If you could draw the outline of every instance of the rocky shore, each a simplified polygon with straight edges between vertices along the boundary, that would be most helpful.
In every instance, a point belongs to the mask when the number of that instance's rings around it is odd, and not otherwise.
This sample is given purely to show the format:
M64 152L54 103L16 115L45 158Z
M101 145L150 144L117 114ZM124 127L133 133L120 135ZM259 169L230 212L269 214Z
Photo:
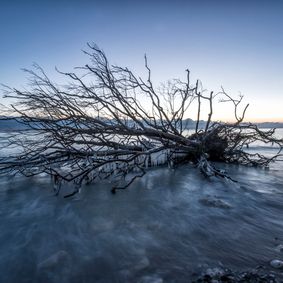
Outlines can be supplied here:
M260 266L254 269L242 272L233 271L229 269L215 268L208 269L200 276L196 276L196 279L193 280L192 283L250 283L283 283L283 271L273 271L262 266Z

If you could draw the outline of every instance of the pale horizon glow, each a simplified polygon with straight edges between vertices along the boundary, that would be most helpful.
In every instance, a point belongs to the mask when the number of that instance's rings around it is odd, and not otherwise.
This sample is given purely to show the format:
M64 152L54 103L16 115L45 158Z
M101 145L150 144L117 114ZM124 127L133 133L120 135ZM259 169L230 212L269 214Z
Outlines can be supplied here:
M208 90L220 91L222 85L231 96L236 97L240 93L244 95L244 103L250 103L244 121L259 122L283 122L283 82L282 78L283 62L283 35L282 31L283 21L283 2L278 0L226 1L222 0L197 2L180 0L174 1L104 1L107 2L85 0L79 1L36 1L30 0L24 1L16 0L0 3L0 36L1 40L0 51L0 83L20 88L26 84L26 75L19 70L23 68L28 68L35 62L44 68L49 76L60 80L54 69L56 65L61 71L72 71L74 67L88 63L87 59L80 49L86 49L86 42L94 42L103 49L112 63L128 67L138 74L144 74L143 56L146 52L152 71L153 79L157 82L163 82L172 78L185 78L185 69L190 69L193 80L200 79ZM229 107L216 105L213 120L233 121L233 111ZM206 118L205 112L202 118Z

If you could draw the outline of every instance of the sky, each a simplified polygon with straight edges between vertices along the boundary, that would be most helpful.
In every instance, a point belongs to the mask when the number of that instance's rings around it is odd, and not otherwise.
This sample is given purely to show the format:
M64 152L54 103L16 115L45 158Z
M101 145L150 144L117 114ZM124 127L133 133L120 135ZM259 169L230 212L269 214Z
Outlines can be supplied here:
M190 69L193 80L200 79L205 88L217 92L223 87L232 96L237 97L240 93L244 95L244 103L251 103L246 114L246 121L283 121L283 1L270 0L266 1L201 0L149 1L119 1L63 0L51 1L43 0L31 1L1 0L0 5L0 83L22 88L26 83L26 76L20 68L30 68L33 63L37 63L44 68L50 77L58 80L62 79L55 72L55 66L64 71L72 71L73 67L85 65L89 59L80 51L86 48L86 42L95 43L104 50L112 63L128 67L137 73L144 73L144 55L146 52L152 71L152 76L156 84L172 78L185 79L185 69ZM230 121L233 117L233 109L223 104L218 104L215 109L214 120Z

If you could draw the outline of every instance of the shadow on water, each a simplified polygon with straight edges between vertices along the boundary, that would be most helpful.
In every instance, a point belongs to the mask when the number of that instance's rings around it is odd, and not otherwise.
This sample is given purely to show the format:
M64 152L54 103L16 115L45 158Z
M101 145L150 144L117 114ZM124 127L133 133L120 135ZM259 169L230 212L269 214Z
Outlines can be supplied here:
M262 265L268 266L270 261L275 258L283 259L283 253L276 248L283 243L282 201L283 197L283 176L277 172L283 169L275 166L268 171L260 169L223 165L239 183L233 183L220 180L206 180L189 164L176 170L161 168L152 170L142 179L133 184L128 190L111 195L109 183L94 184L84 187L81 193L72 199L65 199L53 196L49 179L43 177L31 179L16 178L12 180L1 179L0 203L0 282L188 282L193 272L199 272L209 267L220 266L241 270Z

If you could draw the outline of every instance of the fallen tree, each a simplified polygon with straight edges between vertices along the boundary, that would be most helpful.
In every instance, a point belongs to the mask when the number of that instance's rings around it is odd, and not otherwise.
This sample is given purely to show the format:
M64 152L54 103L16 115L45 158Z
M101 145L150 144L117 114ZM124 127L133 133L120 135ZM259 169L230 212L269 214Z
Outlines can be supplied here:
M186 81L173 80L161 89L154 88L149 67L145 56L146 79L136 76L130 69L111 65L104 52L95 45L88 45L89 49L85 53L90 57L90 64L77 68L75 73L66 73L56 70L70 80L67 85L59 85L51 81L39 66L35 66L35 70L25 70L30 76L29 88L21 90L5 86L4 97L14 100L2 119L13 119L27 127L20 135L11 135L4 149L16 147L23 151L0 158L0 174L21 174L28 176L46 173L52 176L55 191L58 195L63 182L74 182L74 191L69 196L78 192L82 184L104 179L112 180L112 192L127 188L135 179L144 175L148 167L167 164L171 167L187 162L193 162L206 177L216 176L231 179L225 171L216 168L211 162L218 161L257 166L266 166L280 154L283 142L274 136L274 130L262 131L255 125L248 123L242 124L248 105L244 106L239 114L239 108L243 98L234 99L223 90L215 94L211 92L207 95L201 88L199 80L191 84L189 70L186 71ZM221 103L233 103L235 123L212 122L213 106L216 97L221 98ZM248 152L244 149L255 141L277 144L279 152L271 157ZM185 121L193 107L197 107L196 122L193 130L188 131ZM207 120L203 128L199 126L203 102L209 104Z

